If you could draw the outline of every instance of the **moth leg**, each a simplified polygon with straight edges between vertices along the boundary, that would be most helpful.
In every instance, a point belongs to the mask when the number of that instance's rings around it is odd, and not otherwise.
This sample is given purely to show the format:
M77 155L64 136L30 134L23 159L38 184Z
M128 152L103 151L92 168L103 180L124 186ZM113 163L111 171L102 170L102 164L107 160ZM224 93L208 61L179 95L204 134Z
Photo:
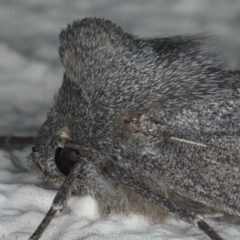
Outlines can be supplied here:
M83 167L86 162L82 159L77 163L75 165L66 179L63 183L54 199L50 209L38 227L28 240L38 240L49 224L57 212L58 211L62 211L63 209L66 205L67 201L70 196L72 192L73 185L75 181Z
M195 219L196 225L197 226L204 232L213 240L223 240L223 238L222 238L216 233L214 229L209 226L205 221L198 216L196 216L196 221Z
M12 145L30 145L34 144L35 138L33 137L23 137L7 136L0 136L0 144L3 145L9 144Z
M223 240L223 238L218 235L213 228L210 227L203 219L203 218L196 213L185 208L162 196L155 193L149 189L145 187L139 182L133 178L125 171L122 169L116 168L109 172L108 174L110 178L115 180L121 183L133 191L143 196L151 202L157 205L161 208L165 210L174 216L191 224L193 224L197 226L211 238L209 239L216 240Z

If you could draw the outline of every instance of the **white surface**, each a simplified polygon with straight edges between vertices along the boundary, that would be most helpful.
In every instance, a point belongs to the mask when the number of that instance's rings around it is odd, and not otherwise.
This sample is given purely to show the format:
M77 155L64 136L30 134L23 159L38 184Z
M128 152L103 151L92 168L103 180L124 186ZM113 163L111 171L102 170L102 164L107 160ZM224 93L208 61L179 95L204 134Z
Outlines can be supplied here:
M135 1L79 0L20 0L1 0L0 5L0 112L0 135L9 134L34 135L45 119L46 112L50 106L54 95L61 83L62 71L57 51L59 30L75 19L90 16L104 17L111 20L121 26L126 30L140 36L158 36L166 34L181 34L202 32L210 30L220 35L226 41L231 65L240 68L240 1L234 0L230 1L184 0L179 1L161 0ZM69 201L66 209L55 217L41 239L136 239L199 239L200 236L205 237L198 229L182 222L170 221L163 224L151 226L143 219L136 216L129 218L122 216L114 216L107 220L99 218L95 201L88 197L83 198L73 197ZM26 156L30 153L30 148L14 149L0 149L0 239L27 239L41 221L51 204L56 192L39 187L40 181L34 176L26 171ZM225 239L240 239L240 227L234 224L220 224L209 222Z

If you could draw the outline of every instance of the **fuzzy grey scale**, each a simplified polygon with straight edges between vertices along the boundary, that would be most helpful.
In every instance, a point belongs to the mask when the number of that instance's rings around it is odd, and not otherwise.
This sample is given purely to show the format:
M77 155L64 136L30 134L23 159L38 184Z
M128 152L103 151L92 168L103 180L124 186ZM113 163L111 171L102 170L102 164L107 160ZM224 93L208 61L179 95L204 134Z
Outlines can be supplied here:
M160 221L166 215L162 210L111 178L111 173L116 169L123 169L135 179L151 190L197 212L201 212L204 204L209 211L211 207L239 216L240 212L239 135L240 79L238 73L228 70L223 60L224 58L217 49L215 39L203 35L179 36L151 39L140 39L125 32L110 21L92 18L87 18L80 21L76 21L60 33L59 54L64 67L63 83L55 97L55 102L48 114L47 119L40 130L36 140L36 151L29 156L29 169L45 180L48 187L59 189L65 177L57 168L54 161L56 147L70 147L79 151L81 156L88 160L74 187L74 193L79 195L90 194L98 201L101 214L106 217L109 213L126 213L133 212L145 215L153 221ZM57 145L52 144L57 139Z

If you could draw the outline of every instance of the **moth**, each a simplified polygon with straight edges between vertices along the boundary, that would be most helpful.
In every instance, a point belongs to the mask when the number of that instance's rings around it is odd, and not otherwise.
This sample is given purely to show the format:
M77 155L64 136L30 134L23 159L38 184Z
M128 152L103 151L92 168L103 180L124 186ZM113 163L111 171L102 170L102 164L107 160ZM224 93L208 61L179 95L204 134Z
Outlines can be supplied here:
M139 38L128 33L108 20L92 18L75 21L60 33L59 55L64 68L63 81L45 122L39 131L28 159L29 170L43 180L48 188L59 189L50 209L41 223L30 239L39 239L57 211L62 210L71 194L80 195L89 194L98 201L100 214L105 217L113 213L126 213L132 212L146 216L153 222L163 221L168 214L197 226L213 240L222 239L204 220L205 214L240 215L240 176L239 172L240 162L240 96L239 92L240 82L240 73L228 68L223 55L218 49L216 38L203 34L165 37L161 38ZM14 137L9 143L19 140ZM30 144L32 138L24 140Z

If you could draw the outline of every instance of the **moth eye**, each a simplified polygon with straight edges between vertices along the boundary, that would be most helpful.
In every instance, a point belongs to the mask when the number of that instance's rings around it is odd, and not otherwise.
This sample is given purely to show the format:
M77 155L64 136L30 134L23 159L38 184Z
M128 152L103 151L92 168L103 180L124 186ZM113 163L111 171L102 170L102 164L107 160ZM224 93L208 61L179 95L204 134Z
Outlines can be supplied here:
M68 175L75 164L77 162L80 160L80 152L74 149L65 147L66 148L57 148L55 154L55 162L57 167L60 172L66 176Z

